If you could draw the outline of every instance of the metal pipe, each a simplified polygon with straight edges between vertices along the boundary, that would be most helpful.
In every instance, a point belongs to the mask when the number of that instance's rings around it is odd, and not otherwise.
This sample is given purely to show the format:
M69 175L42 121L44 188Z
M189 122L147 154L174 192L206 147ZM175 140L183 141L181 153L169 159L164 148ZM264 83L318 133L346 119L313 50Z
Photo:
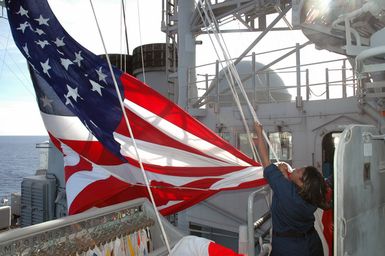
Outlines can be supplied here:
M309 79L309 69L306 69L305 73L306 71L306 101L309 101L310 95Z
M219 78L218 80L219 74L219 60L217 60L215 64L215 76L216 92L216 97L217 95L216 100L219 108L220 97L219 84ZM205 93L210 89L208 87Z
M342 70L342 98L346 98L347 97L346 86L346 60L343 61Z
M234 65L238 64L248 53L251 49L253 49L256 44L275 26L282 17L286 15L287 12L291 9L291 5L290 5L286 7L276 18L257 38L254 42L252 42L248 48L234 61Z
M357 55L355 59L356 65L356 69L357 73L361 73L366 71L364 70L363 69L363 63L365 59L370 58L375 56L384 54L385 52L385 46L378 46L380 47L371 48L363 51L358 55Z
M254 227L256 229L260 228L266 221L270 219L271 215L271 212L269 211L267 212L255 222Z
M325 76L326 82L325 80L326 92L326 99L329 99L329 70L327 67L325 70Z
M296 104L297 108L301 108L302 106L301 86L301 78L300 61L300 47L299 43L296 43L296 75L297 91Z
M256 85L256 64L255 66L256 56L254 51L252 54L252 79L253 95L252 99L253 101L253 105L255 108L257 100L257 97L256 92L257 94Z
M254 213L254 200L257 194L262 193L266 193L266 186L263 187L251 193L248 197L248 201L247 220L248 242L248 255L250 256L254 256L255 254L255 248L254 233L254 223L253 219Z

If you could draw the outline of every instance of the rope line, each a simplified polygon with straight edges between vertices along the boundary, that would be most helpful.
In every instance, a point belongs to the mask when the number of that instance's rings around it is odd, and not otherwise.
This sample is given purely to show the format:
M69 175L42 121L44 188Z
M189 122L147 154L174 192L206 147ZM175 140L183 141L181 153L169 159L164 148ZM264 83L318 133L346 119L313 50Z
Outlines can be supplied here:
M98 30L103 46L108 64L113 81L117 95L118 95L120 105L130 136L131 136L136 155L148 192L159 224L163 235L168 252L170 253L170 247L166 232L165 233L164 227L160 218L159 212L157 209L153 195L150 186L146 172L145 172L141 158L139 154L137 146L130 123L127 116L122 99L114 73L112 67L108 54L104 40L98 21L92 1L93 0L89 0L94 16L95 20Z
M252 141L251 134L246 121L235 87L234 78L241 92L245 99L250 112L252 115L254 122L260 122L251 104L238 73L234 64L230 56L227 46L223 37L218 31L219 26L216 20L210 4L207 0L198 0L204 14L204 18L200 8L197 8L202 20L207 28L211 28L212 32L215 36L220 47L227 65L226 68L230 75L230 79L228 79L227 72L224 72L225 75L239 111L240 111L243 123L245 127L247 134L248 140L254 156L256 158L257 151L253 142ZM279 159L269 139L263 130L263 135L273 155L278 163ZM212 43L218 58L221 59L215 47L215 45L211 37L211 33L208 33L210 40ZM222 61L220 63L223 69ZM209 11L209 13L207 12L206 7ZM207 23L213 25L207 25L206 21Z
M146 83L146 78L144 62L143 46L142 41L141 24L140 13L140 9L139 0L137 0L137 7L138 23L138 27L140 43L141 57L141 61L143 77L143 82Z

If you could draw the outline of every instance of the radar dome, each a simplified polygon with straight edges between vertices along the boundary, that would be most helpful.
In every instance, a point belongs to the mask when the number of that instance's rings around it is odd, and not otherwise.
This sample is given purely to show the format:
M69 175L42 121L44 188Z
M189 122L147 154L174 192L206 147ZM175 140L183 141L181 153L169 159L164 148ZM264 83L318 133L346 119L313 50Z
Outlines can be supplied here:
M290 101L292 96L288 91L279 75L269 68L255 75L255 87L253 86L252 61L241 61L236 66L236 68L240 77L244 88L251 103L254 99L256 103L277 102ZM226 67L219 72L219 86L218 90L215 89L211 91L210 95L214 100L217 96L217 92L219 92L219 105L226 106L234 105L234 99L230 88L224 72L228 70ZM238 95L242 104L247 104L237 85L236 86ZM263 68L266 65L256 62L255 65L255 72ZM212 84L218 82L215 78L212 83Z

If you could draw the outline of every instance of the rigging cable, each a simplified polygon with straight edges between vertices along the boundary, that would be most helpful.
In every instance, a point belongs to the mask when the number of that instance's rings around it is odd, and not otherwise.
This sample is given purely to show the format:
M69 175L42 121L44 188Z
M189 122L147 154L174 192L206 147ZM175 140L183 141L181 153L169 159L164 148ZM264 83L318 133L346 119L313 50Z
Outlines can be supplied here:
M145 72L144 59L142 39L141 29L140 14L140 9L139 0L137 0L137 5L138 23L139 37L140 41L141 59L142 68L143 76L143 81L146 85L146 77Z
M115 88L123 115L132 140L136 155L146 186L148 192L156 215L157 220L159 224L168 252L170 253L170 247L166 232L165 232L163 224L160 218L159 212L156 206L155 202L150 186L147 175L144 169L142 161L138 151L138 149L129 120L125 111L124 105L118 86L112 67L108 54L101 30L99 25L93 4L91 0L89 0L94 16L95 20L101 40L105 53L108 64Z
M229 64L229 66L233 76L234 76L241 91L245 99L251 113L253 117L254 122L256 122L260 123L256 114L249 100L246 92L243 85L236 68L233 61L231 61L230 54L225 41L222 34L217 30L213 31L216 36L217 39L219 44L223 43L224 46L222 48L224 52L223 53L226 60ZM279 162L278 156L277 155L271 143L264 130L263 131L263 135L267 143L277 162ZM213 22L215 22L215 28L219 28L219 25L212 10L211 5L207 0L205 0L206 4L208 7L210 14L213 19ZM251 136L249 131L248 126L246 126L246 130L248 135L248 138L252 148L256 151L255 146L251 139ZM219 34L222 41L219 40L219 35L218 37Z
M122 9L123 18L124 26L125 36L126 50L128 56L129 54L129 50L128 37L128 33L126 17L126 13L125 0L123 0L121 1ZM126 68L127 66L127 58L125 55L124 60L124 71L127 72ZM122 53L121 51L121 55L122 57ZM122 66L121 64L121 67L123 70Z
M232 74L230 68L229 70L230 64L227 57L225 57L226 62L227 66L226 67L227 71L224 72L225 77L228 82L229 86L234 97L235 102L240 112L242 118L243 124L246 130L248 139L252 152L254 159L257 159L257 154L258 154L255 148L255 145L253 145L252 141L246 120L240 102L239 97L236 91L234 83L234 77L230 75ZM200 8L197 8L199 12L201 18L203 22L207 28L214 27L216 24L213 23L210 19L207 13L204 8L202 8L205 13L204 17L205 16L207 20L205 20L201 11ZM211 36L209 32L209 38L214 48L214 50L219 60L221 59L219 55L218 51L215 46L213 39L212 40ZM220 61L220 65L224 71L225 68L222 63L224 62ZM222 51L224 55L226 54L223 49L223 48L220 44L220 42L218 42L221 47L222 47ZM212 28L212 29L215 34L215 28ZM208 24L212 24L213 25L208 25ZM202 7L202 2L201 5Z
M18 64L15 60L14 58L9 58L14 64L14 65L18 70L20 72L16 73L14 70L6 61L7 53L8 53L9 43L11 33L12 32L8 31L6 44L4 49L4 53L2 58L2 62L0 70L0 80L2 76L4 71L4 67L7 67L8 69L15 77L26 90L26 91L34 97L35 97L35 93L29 88L30 84L28 85L24 82L29 80L25 74L25 72ZM20 73L23 78L23 79L19 77ZM25 81L22 80L24 79Z
M229 52L224 39L222 35L218 36L219 33L217 29L219 26L215 19L215 15L213 13L210 5L207 0L200 0L199 2L205 15L204 19L200 8L197 8L201 17L207 28L211 27L211 29L217 40L217 42L221 48L224 57L227 65L227 69L232 76L231 80L227 79L228 80L229 86L232 92L242 117L243 121L248 137L249 142L252 150L256 152L255 146L252 141L249 129L247 124L235 89L231 87L235 87L234 83L230 82L235 79L245 99L255 122L259 122L256 114L250 102L242 84L242 82L236 69L234 64L231 60ZM279 161L278 157L272 145L264 130L263 135L267 143L277 162ZM208 33L210 39L216 52L219 59L220 59L219 55L216 49L210 33ZM207 7L210 13L210 15L204 7ZM206 21L209 22L210 26L206 25ZM209 17L213 17L212 21ZM226 71L225 76L227 77ZM203 1L205 1L204 5Z

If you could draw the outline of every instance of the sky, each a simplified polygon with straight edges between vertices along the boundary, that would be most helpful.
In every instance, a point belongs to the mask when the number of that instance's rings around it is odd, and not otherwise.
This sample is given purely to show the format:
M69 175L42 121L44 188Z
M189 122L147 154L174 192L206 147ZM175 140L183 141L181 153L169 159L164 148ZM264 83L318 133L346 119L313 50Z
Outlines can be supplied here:
M2 17L0 23L0 135L47 135L46 130L42 122L35 98L35 94L29 76L25 59L14 44L7 20ZM71 36L94 53L100 54L104 52L90 4L88 0L49 0L51 7L63 26ZM139 1L139 12L136 0L129 0L126 7L128 15L127 20L128 30L131 36L129 40L130 52L137 46L141 44L164 42L166 36L160 31L161 21L161 1L143 0ZM108 52L121 52L120 35L120 0L93 0L95 9L107 47ZM138 13L140 14L141 28L139 33ZM151 8L146 8L151 3Z
M47 135L46 131L42 122L35 98L34 91L29 76L25 60L15 45L6 19L0 17L0 135ZM104 52L90 4L88 0L49 0L52 9L67 32L81 44L96 54L103 54ZM129 42L130 54L135 47L145 44L165 42L165 35L161 30L162 1L146 0L126 0L127 18L127 28L129 35ZM96 13L106 45L108 52L115 53L124 52L125 45L121 43L121 17L120 12L121 0L93 0ZM254 49L256 53L266 50L294 46L296 42L303 43L308 41L301 31L290 31L288 32L277 32L269 33ZM258 33L235 33L223 35L233 58L240 55L258 35ZM215 52L206 34L196 39L204 41L202 45L197 45L197 64L201 64L215 61ZM301 54L310 57L308 62L331 57L342 58L325 50L321 51L315 50L313 46L307 46ZM271 56L266 59L257 59L257 61L267 64L272 58Z

